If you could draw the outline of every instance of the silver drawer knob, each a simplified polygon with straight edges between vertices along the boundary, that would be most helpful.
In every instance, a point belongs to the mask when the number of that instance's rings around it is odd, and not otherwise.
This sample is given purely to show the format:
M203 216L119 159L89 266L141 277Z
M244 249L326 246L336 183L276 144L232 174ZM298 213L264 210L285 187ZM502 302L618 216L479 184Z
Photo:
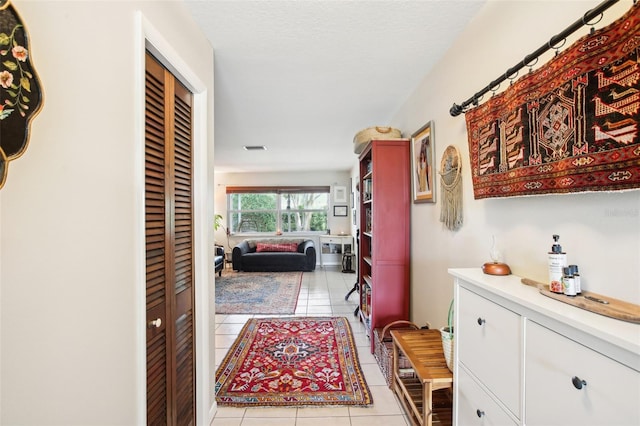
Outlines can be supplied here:
M477 320L478 325L482 326L486 321L485 320L485 319L479 317Z

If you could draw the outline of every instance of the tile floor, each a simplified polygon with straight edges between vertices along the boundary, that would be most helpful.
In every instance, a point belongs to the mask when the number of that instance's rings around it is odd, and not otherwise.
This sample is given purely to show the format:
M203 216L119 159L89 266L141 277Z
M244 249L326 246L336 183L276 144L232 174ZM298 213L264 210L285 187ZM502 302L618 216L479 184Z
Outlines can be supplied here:
M352 273L341 273L338 267L327 267L304 273L295 316L343 316L349 319L357 346L358 356L368 385L373 396L374 404L366 407L326 407L284 408L278 407L250 408L218 407L212 426L268 426L272 425L285 426L307 426L324 425L329 421L331 426L406 426L410 424L393 392L388 388L381 372L370 350L369 341L364 332L364 327L353 314L358 298L357 293L353 293L348 301L344 300L345 295L353 286L356 280L356 275ZM252 315L216 315L215 354L217 365L221 362L246 321Z

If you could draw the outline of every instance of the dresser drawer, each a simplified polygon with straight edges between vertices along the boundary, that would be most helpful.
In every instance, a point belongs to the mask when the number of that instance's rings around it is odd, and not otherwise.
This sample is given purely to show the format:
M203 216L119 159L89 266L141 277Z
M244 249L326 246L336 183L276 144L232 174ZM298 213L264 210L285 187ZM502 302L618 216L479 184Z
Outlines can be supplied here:
M457 414L457 425L472 426L495 426L517 425L518 423L511 418L470 376L463 368L458 368L456 377L458 389Z
M532 321L528 321L526 327L525 392L526 422L527 426L574 425L640 425L640 373ZM574 376L587 383L579 390L573 383Z
M342 244L342 239L337 237L322 237L321 240L322 243L333 244Z
M467 367L517 418L521 417L522 343L522 328L521 317L517 314L461 286L459 291L458 314L459 323L455 324L456 342L458 346L459 361Z

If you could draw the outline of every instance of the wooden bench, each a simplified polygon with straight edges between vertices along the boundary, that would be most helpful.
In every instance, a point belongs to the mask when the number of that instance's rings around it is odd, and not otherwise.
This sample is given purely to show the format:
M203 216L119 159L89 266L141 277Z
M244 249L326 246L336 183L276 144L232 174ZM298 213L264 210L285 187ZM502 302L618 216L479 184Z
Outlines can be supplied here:
M452 398L453 374L447 367L442 348L441 333L437 330L392 330L391 335L393 339L394 362L393 371L393 388L401 403L406 413L414 425L429 426L436 424L451 425L452 421ZM398 358L401 351L408 359L412 368L407 370L398 368Z

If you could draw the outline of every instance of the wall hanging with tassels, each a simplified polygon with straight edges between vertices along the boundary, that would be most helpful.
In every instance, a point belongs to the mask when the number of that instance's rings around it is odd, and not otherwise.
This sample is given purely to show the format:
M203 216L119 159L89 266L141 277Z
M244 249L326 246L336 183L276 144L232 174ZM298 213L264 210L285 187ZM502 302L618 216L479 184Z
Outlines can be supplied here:
M461 162L458 148L450 144L445 150L443 154L439 173L441 177L441 190L442 196L440 220L450 230L456 231L463 225L463 203L462 195Z

